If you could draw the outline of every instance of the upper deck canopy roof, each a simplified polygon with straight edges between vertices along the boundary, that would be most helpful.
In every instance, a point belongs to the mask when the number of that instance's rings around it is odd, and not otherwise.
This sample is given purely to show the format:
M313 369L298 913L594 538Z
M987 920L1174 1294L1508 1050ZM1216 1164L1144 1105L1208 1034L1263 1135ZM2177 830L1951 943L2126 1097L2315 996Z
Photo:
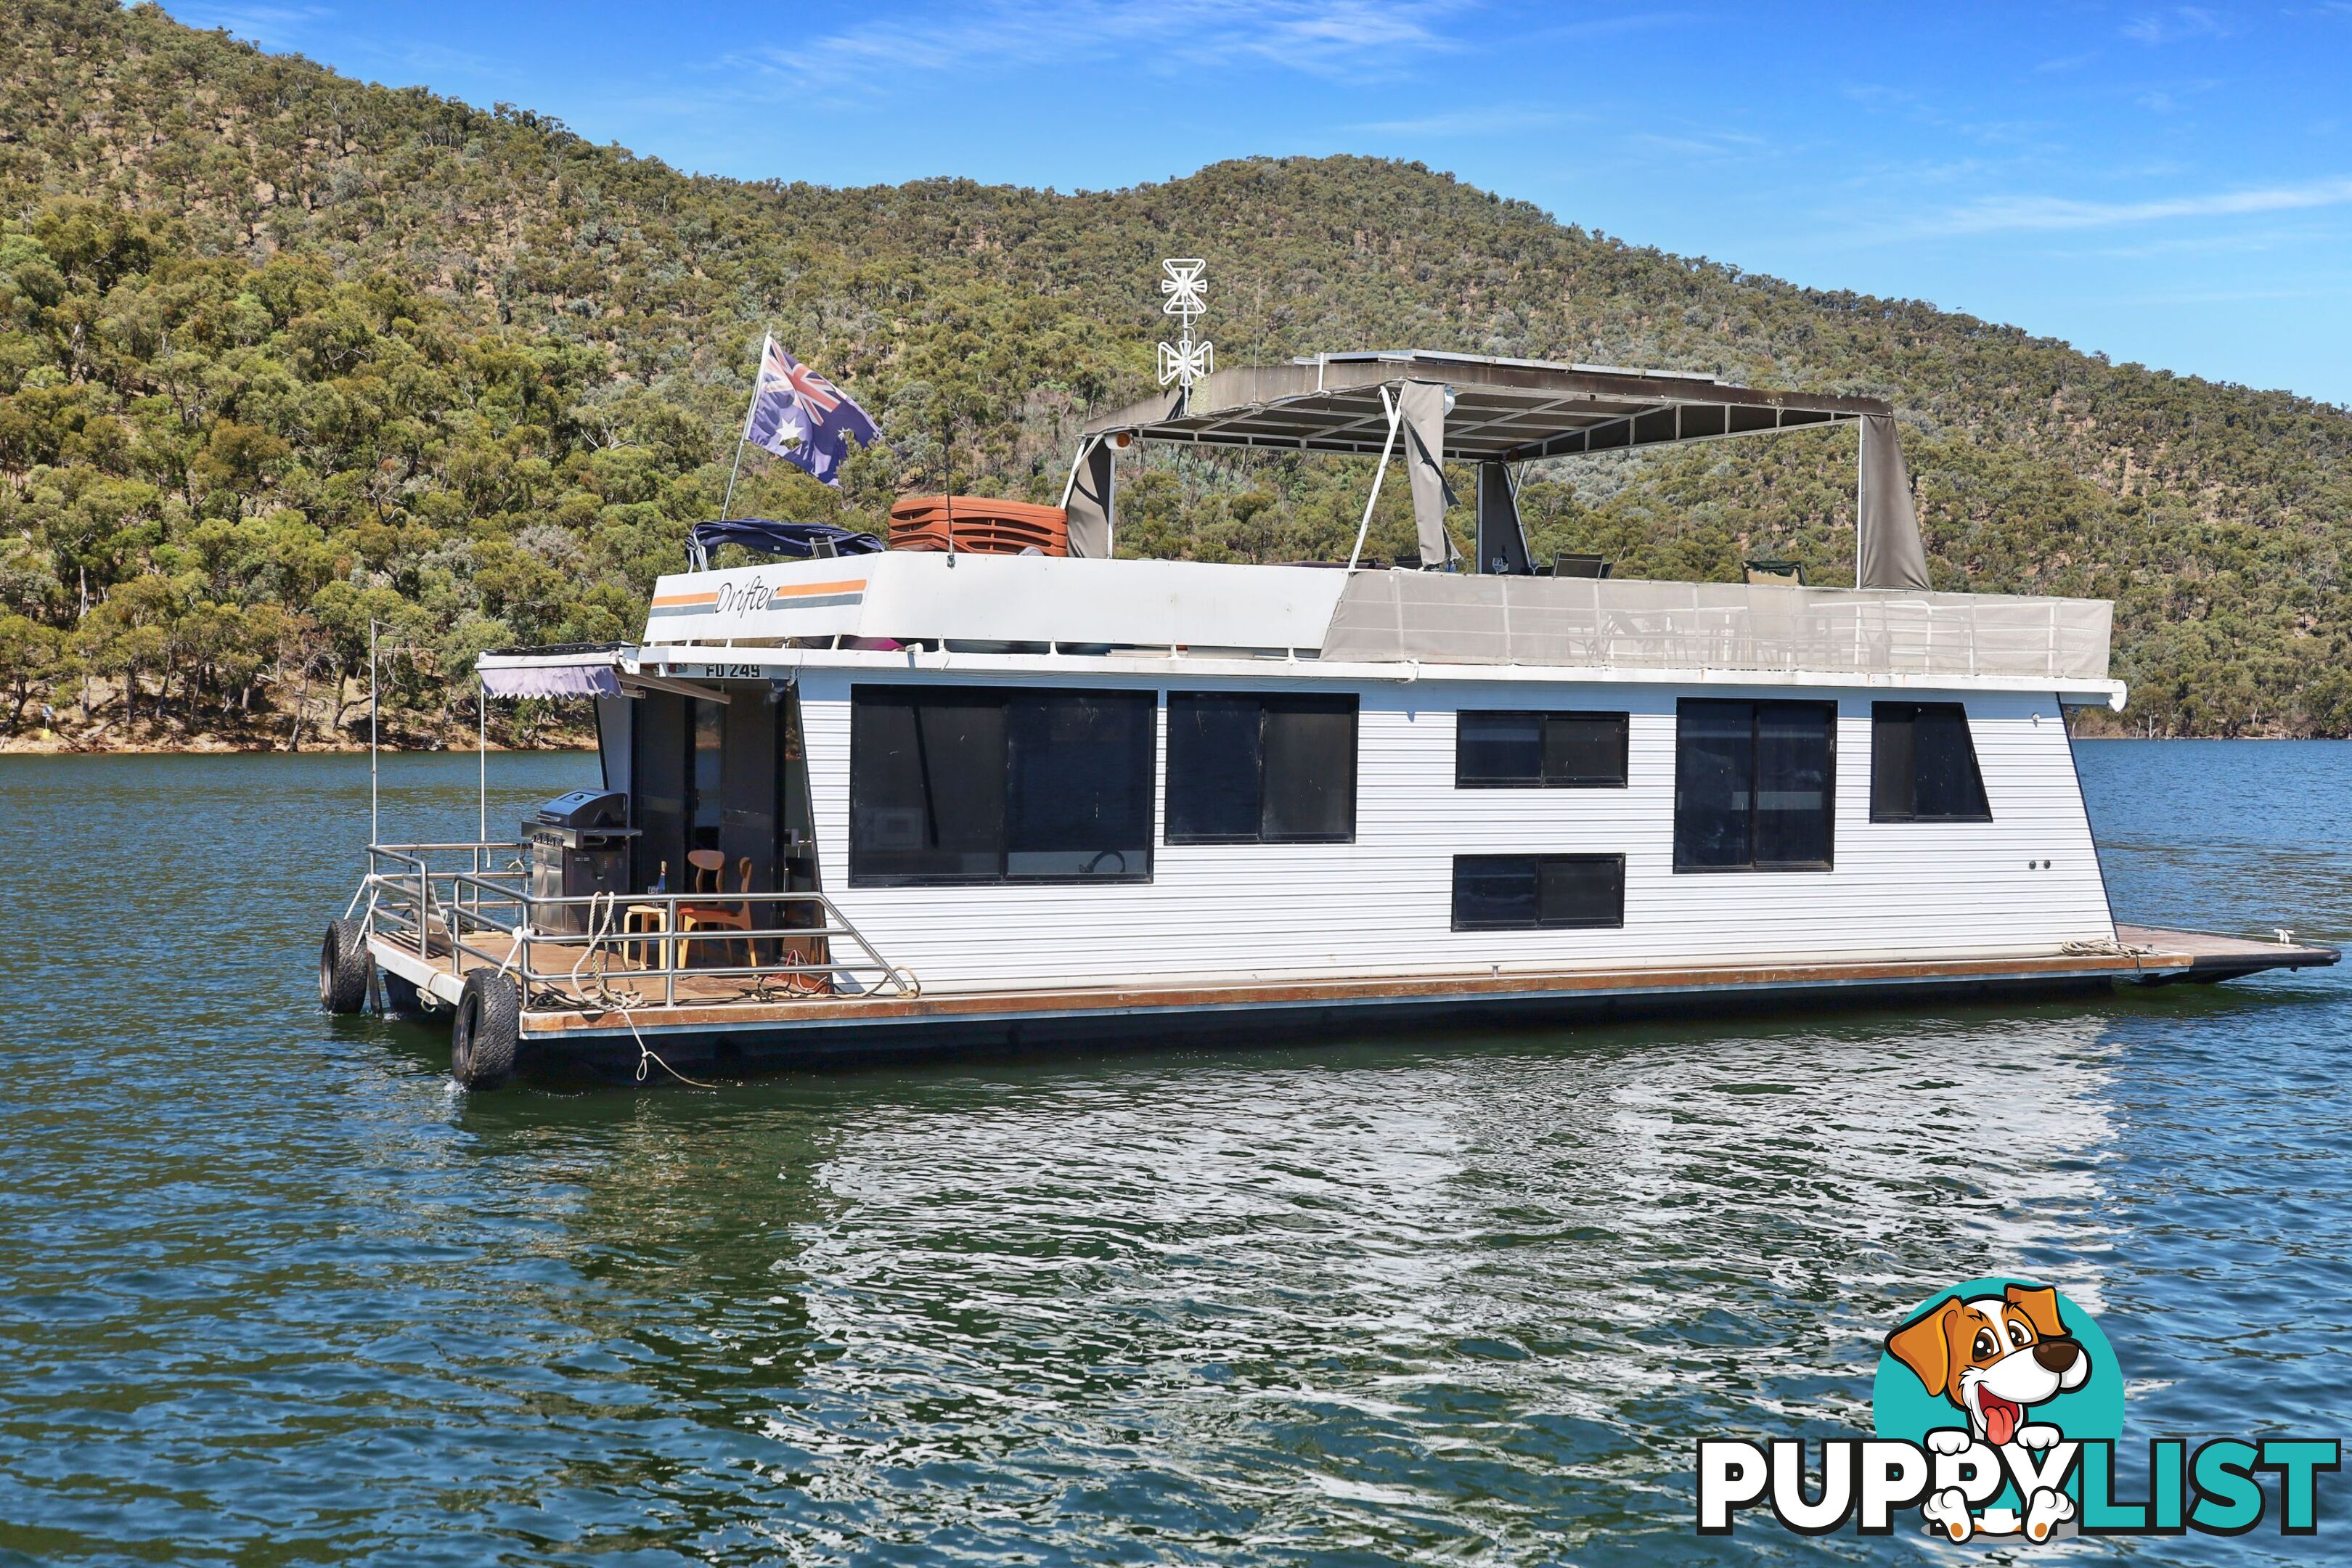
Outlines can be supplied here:
M1328 354L1280 365L1220 370L1194 385L1188 400L1174 393L1144 400L1090 424L1088 436L1129 432L1139 439L1216 446L1379 455L1391 427L1380 389L1410 380L1443 382L1454 396L1444 416L1445 458L1510 462L1847 422L1892 413L1890 405L1875 398L1746 389L1689 373L1570 364L1422 351L1386 351Z

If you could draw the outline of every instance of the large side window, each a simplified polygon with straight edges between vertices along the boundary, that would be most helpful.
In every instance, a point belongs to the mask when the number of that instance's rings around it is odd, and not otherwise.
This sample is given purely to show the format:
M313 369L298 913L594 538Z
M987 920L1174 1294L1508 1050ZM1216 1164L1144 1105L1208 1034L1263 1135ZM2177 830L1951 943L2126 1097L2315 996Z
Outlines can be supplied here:
M1624 858L1622 855L1482 855L1454 858L1453 929L1459 931L1531 929L1617 928L1623 926Z
M1622 788L1627 785L1628 717L1625 713L1589 712L1463 711L1458 715L1456 784L1463 788Z
M1990 822L1991 816L1963 704L1881 702L1873 704L1872 820L1883 822Z
M1758 702L1693 699L1680 702L1677 716L1675 867L1677 871L1828 868L1832 859L1835 705L1817 702Z
M1357 757L1357 702L1355 697L1283 693L1258 695L1171 693L1169 699L1169 786L1167 838L1170 843L1351 842L1354 838Z
M853 885L1146 879L1150 877L1155 700L1150 693L860 686L852 694L850 878Z

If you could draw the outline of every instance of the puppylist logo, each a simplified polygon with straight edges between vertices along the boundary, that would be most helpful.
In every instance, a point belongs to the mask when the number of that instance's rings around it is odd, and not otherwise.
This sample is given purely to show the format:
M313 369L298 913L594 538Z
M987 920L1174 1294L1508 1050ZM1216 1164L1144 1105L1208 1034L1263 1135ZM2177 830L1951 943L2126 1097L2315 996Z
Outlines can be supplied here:
M2117 1496L2115 1454L2123 1428L2124 1381L2112 1347L2090 1315L2053 1287L2004 1278L1966 1280L1921 1302L1887 1333L1873 1388L1874 1436L1868 1439L1703 1439L1697 1452L1697 1533L1730 1535L1748 1510L1800 1534L1822 1535L1853 1525L1864 1535L1892 1533L1897 1513L1911 1510L1918 1527L1952 1542L2039 1542L2077 1535L2245 1534L2261 1525L2270 1504L2258 1477L2276 1477L2278 1530L2288 1536L2315 1533L2317 1475L2340 1468L2336 1440L2215 1438L2191 1448L2183 1438L2150 1442L2145 1501Z

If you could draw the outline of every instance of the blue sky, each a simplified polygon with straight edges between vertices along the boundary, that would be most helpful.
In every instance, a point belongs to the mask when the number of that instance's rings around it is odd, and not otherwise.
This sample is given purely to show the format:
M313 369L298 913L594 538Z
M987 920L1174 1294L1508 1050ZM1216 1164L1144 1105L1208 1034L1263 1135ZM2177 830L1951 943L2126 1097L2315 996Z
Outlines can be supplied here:
M172 14L371 79L554 113L581 133L702 173L856 184L947 174L1069 190L1159 181L1229 156L1349 152L1416 159L1591 228L1806 283L1927 300L2151 365L2352 404L2352 0L2261 5L1809 6L1478 4L1475 0L1030 0L814 6L805 5L166 0Z

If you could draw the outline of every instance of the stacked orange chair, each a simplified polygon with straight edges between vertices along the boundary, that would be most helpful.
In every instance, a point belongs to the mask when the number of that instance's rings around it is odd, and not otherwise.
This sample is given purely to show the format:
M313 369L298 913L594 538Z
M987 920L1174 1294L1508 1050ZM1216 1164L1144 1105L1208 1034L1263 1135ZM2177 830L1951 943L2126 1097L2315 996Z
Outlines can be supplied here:
M957 496L952 498L953 548L959 552L1019 554L1032 548L1045 555L1063 556L1068 554L1067 515L1062 509L996 498ZM944 552L949 549L950 508L949 496L905 496L892 508L888 546L891 550Z

